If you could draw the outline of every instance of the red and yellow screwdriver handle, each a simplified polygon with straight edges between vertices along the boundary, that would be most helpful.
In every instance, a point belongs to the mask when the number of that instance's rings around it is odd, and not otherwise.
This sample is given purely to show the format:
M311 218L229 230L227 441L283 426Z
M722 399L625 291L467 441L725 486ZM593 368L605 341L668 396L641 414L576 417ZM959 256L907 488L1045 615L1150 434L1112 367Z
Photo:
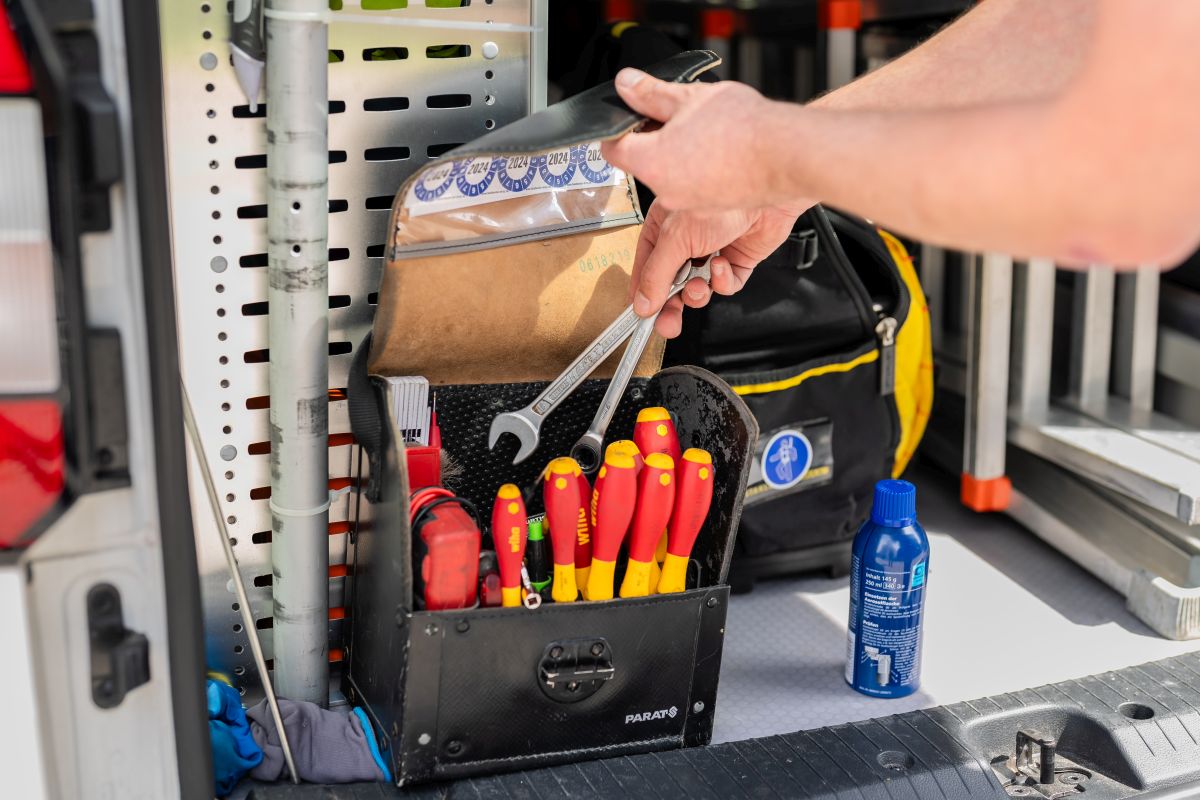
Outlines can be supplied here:
M670 456L676 464L681 460L681 449L677 433L669 411L663 407L646 407L639 412L634 430L634 441L643 454L664 453ZM651 569L651 592L659 580L660 566L664 559L667 546L667 534L664 528L656 549L654 563Z
M575 551L577 544L577 525L580 509L584 501L580 494L580 484L577 478L582 472L576 460L566 457L552 460L547 468L543 488L547 522L550 528L554 567L552 597L555 602L564 603L575 602L578 597L575 569Z
M592 488L586 476L581 471L577 478L581 500L577 515L576 528L576 545L574 553L575 572L576 582L586 600L586 588L590 571L593 547L592 542L591 502Z
M668 528L668 545L657 590L661 594L685 591L687 567L692 548L710 508L713 495L714 473L712 458L708 451L692 448L684 452L676 470L677 486L675 502Z
M502 601L503 607L518 607L522 605L521 584L521 569L526 548L527 526L526 510L518 487L513 484L504 484L499 489L494 503L491 528L500 574Z
M668 410L663 407L649 407L641 410L638 414L634 429L634 441L641 452L647 456L652 453L664 453L670 456L677 464L681 457L681 449L675 427Z
M654 589L653 569L657 564L654 558L655 548L670 519L675 499L675 474L674 461L668 454L657 452L648 454L645 458L645 465L638 477L638 495L629 548L629 556L625 576L620 589L620 596L624 598L648 596Z
M637 494L637 471L634 456L611 447L606 451L605 462L598 473L597 488L594 493L595 511L595 523L593 531L593 557L586 594L589 601L605 601L613 598L615 567L619 552L633 516Z

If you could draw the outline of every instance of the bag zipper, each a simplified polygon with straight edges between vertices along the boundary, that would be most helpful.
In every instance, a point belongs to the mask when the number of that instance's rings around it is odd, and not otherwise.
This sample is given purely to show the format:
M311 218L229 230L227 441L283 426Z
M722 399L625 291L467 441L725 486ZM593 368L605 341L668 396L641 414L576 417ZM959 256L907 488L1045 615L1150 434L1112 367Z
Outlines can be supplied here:
M880 382L879 391L882 396L893 395L895 387L895 349L896 333L899 325L896 319L890 316L883 316L876 325L875 332L880 344Z

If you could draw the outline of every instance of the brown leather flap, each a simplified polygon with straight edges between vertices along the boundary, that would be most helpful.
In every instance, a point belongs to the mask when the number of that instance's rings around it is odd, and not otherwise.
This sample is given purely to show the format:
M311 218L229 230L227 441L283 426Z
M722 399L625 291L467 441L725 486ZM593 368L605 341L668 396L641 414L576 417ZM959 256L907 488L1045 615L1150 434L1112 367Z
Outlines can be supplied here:
M485 249L389 260L383 277L368 368L373 375L424 375L433 385L518 382L553 380L628 304L629 282L640 226L631 225ZM649 377L659 368L665 343L657 335L647 348L636 374ZM610 376L623 348L596 372L596 376Z

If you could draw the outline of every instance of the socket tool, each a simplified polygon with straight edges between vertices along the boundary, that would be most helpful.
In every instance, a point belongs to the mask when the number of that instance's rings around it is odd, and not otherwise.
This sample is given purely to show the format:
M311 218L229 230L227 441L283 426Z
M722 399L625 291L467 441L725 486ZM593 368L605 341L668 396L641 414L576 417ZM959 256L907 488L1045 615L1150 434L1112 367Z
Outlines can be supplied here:
M571 451L582 471L590 474L600 466L602 441L617 406L653 332L657 315L642 320L630 305L528 406L517 411L501 413L492 420L489 437L489 448L494 449L501 436L506 433L516 436L520 443L513 464L524 462L535 450L539 442L540 428L545 418L627 339L629 342L590 426ZM687 264L679 270L667 294L668 300L681 292L691 279L700 278L707 283L711 281L711 259L710 255L701 265Z

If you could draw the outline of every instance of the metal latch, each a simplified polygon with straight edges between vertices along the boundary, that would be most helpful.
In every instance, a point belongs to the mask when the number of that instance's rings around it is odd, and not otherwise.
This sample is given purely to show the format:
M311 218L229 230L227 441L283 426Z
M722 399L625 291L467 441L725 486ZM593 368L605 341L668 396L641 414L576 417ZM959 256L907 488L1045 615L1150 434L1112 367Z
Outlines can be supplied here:
M1060 756L1057 752L1057 739L1032 729L1021 729L1016 734L1015 753L1013 757L1000 756L991 763L1008 796L1044 798L1051 800L1073 796L1085 791L1087 781L1093 776L1091 772Z
M558 702L571 703L580 701L594 694L615 675L610 644L603 637L593 637L556 641L547 645L538 666L539 684L548 697Z
M92 698L98 707L107 709L118 706L129 691L150 681L148 640L145 635L128 630L124 625L120 593L112 584L103 583L92 586L87 596L88 627L90 640Z

